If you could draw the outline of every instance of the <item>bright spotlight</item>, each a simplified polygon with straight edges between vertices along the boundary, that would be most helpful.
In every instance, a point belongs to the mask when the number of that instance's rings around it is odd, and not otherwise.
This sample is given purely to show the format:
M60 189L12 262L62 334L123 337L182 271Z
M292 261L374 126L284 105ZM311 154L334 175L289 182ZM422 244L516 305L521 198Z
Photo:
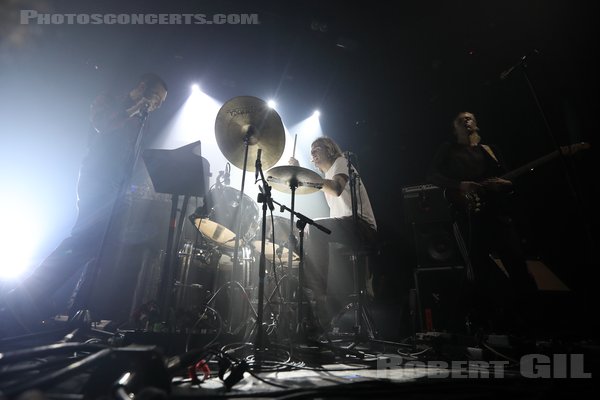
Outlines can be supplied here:
M5 227L10 227L10 229L0 230L0 280L6 279L8 280L17 278L28 269L32 267L33 257L37 246L39 246L39 233L29 227L36 225L35 220L28 216L28 207L19 200L10 198L2 193L3 200L7 201L0 211L0 219ZM22 240L25 236L29 240Z
M320 112L319 110L315 110L313 114L314 117L318 117L320 116Z
M277 105L277 103L273 100L268 100L267 104L269 108L270 108L274 109Z
M214 127L217 114L220 108L220 103L203 92L198 85L194 84L191 92L188 98L164 129L162 134L152 146L159 148L176 148L193 142L198 140L202 140L202 154L208 154L208 149L206 146L210 141L216 143L214 135Z

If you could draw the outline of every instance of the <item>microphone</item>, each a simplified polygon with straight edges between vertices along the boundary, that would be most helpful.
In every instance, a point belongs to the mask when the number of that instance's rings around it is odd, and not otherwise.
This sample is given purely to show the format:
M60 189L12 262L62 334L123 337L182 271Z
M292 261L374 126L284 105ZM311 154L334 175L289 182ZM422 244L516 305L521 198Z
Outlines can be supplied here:
M261 166L261 157L262 149L260 148L258 148L257 152L257 156L255 164L255 182L258 181L259 170Z
M230 163L226 163L226 165L223 180L224 184L228 186L230 185L230 167L231 169Z
M148 115L149 111L149 106L151 105L147 102L145 102L140 109L139 114L139 118L142 120L146 119Z
M348 151L345 151L343 154L344 156L350 164L356 168L358 168L357 159L356 154L352 152Z
M287 242L282 245L278 245L277 249L276 250L276 255L280 258L282 255L284 250L284 246L288 245L287 244Z
M518 62L507 69L500 74L500 79L503 80L507 79L510 74L517 68L521 66L526 64L528 57L532 55L533 54L539 54L539 52L537 49L533 49L531 52L521 57Z

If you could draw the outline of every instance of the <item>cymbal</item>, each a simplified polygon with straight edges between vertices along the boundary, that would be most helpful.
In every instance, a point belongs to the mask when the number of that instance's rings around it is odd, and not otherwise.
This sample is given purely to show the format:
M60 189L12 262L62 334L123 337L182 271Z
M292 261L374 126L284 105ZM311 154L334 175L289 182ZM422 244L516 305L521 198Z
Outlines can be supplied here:
M270 169L266 172L266 179L273 187L275 189L281 192L290 193L291 191L290 185L294 183L297 187L295 193L298 194L308 194L318 191L323 185L323 178L313 170L297 166L287 165L289 166L277 166Z
M258 149L262 149L261 160L263 170L270 168L279 161L285 146L285 133L282 121L276 111L268 106L266 102L258 98L250 96L241 96L230 99L222 106L217 115L215 125L215 136L219 148L227 160L237 167L243 170L244 164L245 138L248 137L248 159L246 171L255 171L255 162Z

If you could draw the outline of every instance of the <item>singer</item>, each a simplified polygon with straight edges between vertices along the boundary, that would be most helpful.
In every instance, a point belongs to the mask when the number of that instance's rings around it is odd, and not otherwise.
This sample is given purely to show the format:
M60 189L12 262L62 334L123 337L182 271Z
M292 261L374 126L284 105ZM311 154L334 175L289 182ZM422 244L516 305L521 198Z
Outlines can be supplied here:
M524 327L508 326L509 323L522 323L529 318L526 309L537 288L533 279L528 273L525 257L521 248L521 241L514 225L509 204L513 187L512 182L501 177L506 171L501 155L495 147L482 144L479 129L475 115L469 112L461 112L454 118L453 127L454 140L442 145L434 157L429 175L429 181L435 185L445 189L445 196L453 206L456 220L461 234L467 244L467 250L473 270L475 279L466 290L462 290L464 306L471 322L481 329L491 329L490 322L496 328L519 329ZM483 288L484 283L492 283L489 279L494 271L489 268L497 269L490 258L491 253L498 255L509 276L512 292L507 300L501 297L507 293L495 293L500 282L495 282L491 288ZM494 301L501 299L501 308L485 309Z
M3 324L0 334L17 334L36 330L43 319L65 311L68 299L60 299L55 306L50 300L51 296L75 274L80 273L92 263L98 255L106 227L110 221L112 209L123 183L127 178L137 137L141 127L148 114L159 108L166 98L167 87L164 81L155 74L147 73L142 76L135 87L124 95L116 96L105 93L98 96L91 106L91 125L88 151L81 165L77 189L77 198L78 216L70 235L19 286L8 293L0 305L0 320ZM78 304L73 304L74 311L78 310Z
M307 286L314 292L319 308L319 317L322 323L327 324L332 312L336 311L337 304L326 299L328 289L329 243L338 243L352 247L362 245L372 245L376 240L377 225L366 188L361 179L357 179L357 200L358 226L354 223L352 213L352 205L348 172L348 161L338 146L330 137L319 137L311 145L312 163L325 175L322 189L330 211L330 218L318 219L318 223L333 231L329 236L309 225L307 235L305 273ZM294 158L290 158L289 164L299 166L298 161ZM352 275L352 270L348 266L346 273ZM367 291L372 294L372 288Z

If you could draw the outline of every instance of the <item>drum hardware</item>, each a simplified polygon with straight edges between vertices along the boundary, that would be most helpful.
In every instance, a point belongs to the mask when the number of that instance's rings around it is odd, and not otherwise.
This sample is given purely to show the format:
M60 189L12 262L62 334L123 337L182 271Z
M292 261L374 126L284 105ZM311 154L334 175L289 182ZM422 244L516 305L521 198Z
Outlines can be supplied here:
M211 293L214 288L214 279L216 267L214 262L220 257L220 253L214 249L195 246L192 241L186 241L178 253L179 259L177 273L175 280L172 285L172 291L174 295L174 300L173 309L180 313L191 310L197 305L202 304Z
M254 257L249 246L241 246L239 259L241 263L236 274L241 276L240 282L227 279L233 269L232 254L211 243L197 247L190 241L186 241L179 253L180 260L177 278L173 284L172 290L175 295L173 322L176 331L188 331L199 314L209 308L216 310L219 314L219 318L227 319L231 326L238 327L232 334L236 334L252 320L249 315L247 307L237 307L238 304L248 303L256 316L256 312L250 303L250 297L253 290L252 281ZM229 314L229 303L233 297L237 301L235 310L233 314Z
M290 227L288 239L289 248L296 248L296 240L293 234L294 230L294 219L296 215L302 215L303 221L309 219L303 215L295 212L295 194L307 194L317 192L322 186L323 182L323 178L315 172L309 169L297 166L287 166L277 166L267 171L267 181L273 184L273 188L284 193L291 193L291 208L287 208L279 203L282 211L286 210L290 212ZM299 267L299 273L297 299L298 305L296 325L296 332L299 333L300 328L302 321L301 308L303 283L301 277L303 274L302 267ZM288 273L291 273L294 255L292 251L288 251ZM290 301L291 288L288 283L286 300ZM299 254L300 266L303 262L303 255ZM299 233L303 238L303 233L300 229ZM303 229L306 223L303 223ZM310 220L313 224L315 222ZM327 229L319 226L320 228Z
M319 190L323 183L323 178L315 172L309 169L297 166L280 166L272 168L267 172L268 176L267 181L273 183L273 188L279 191L287 193L291 193L291 209L287 209L290 211L290 227L288 239L289 248L295 248L296 244L296 240L294 235L295 197L296 193L301 194L307 194L315 192ZM290 272L292 268L293 258L293 252L288 251L288 267Z
M221 151L227 160L242 170L242 178L239 202L243 201L246 170L254 171L258 168L262 168L263 161L268 169L279 160L285 146L285 134L282 122L276 111L268 106L266 102L255 97L247 96L241 96L228 100L218 112L215 124L215 134L217 143ZM238 265L239 242L241 238L244 206L239 208L235 219L233 265ZM254 167L248 165L248 154L250 150L257 150L257 159ZM262 332L262 311L259 307L258 325L261 329L258 329L259 334ZM260 274L264 275L264 253L261 257ZM262 294L264 282L259 279L259 296ZM262 150L265 151L264 160L260 160ZM234 269L230 280L234 281ZM261 297L258 302L263 302ZM263 340L258 340L259 345Z
M282 211L290 211L291 215L290 224L291 222L290 232L288 239L289 246L288 253L288 276L291 275L292 267L292 262L295 246L295 239L293 225L294 216L298 216L299 221L314 222L301 214L294 211L294 195L298 180L292 178L290 188L292 192L292 210L272 199L271 194L271 188L267 182L262 169L259 150L256 164L258 173L263 186L259 186L260 192L257 202L262 203L262 217L261 244L259 268L259 275L257 329L257 333L255 346L257 363L261 361L261 352L266 349L264 343L264 329L263 325L264 313L264 293L266 258L266 225L267 207L272 211L275 209L273 203L280 205ZM303 234L305 224L299 224L301 241L300 248L299 289L296 297L298 306L296 314L298 322L295 329L297 336L301 333L302 317L301 309L302 301L302 265L303 261L302 252ZM288 279L286 294L284 302L289 304L289 300L291 295L291 286ZM283 314L280 310L279 317ZM280 167L274 167L271 171ZM278 286L275 289L277 292ZM286 313L285 308L283 313Z
M302 214L293 210L278 202L273 199L273 203L279 205L282 212L285 211L290 212L292 219L295 215L298 219L296 223L299 233L299 251L298 282L296 297L296 303L297 307L296 316L296 326L295 332L298 338L305 341L305 322L302 311L302 306L304 302L303 298L304 288L304 253L303 249L304 237L304 229L307 224L310 224L327 234L331 234L330 230ZM291 261L288 266L288 274L292 271ZM287 261L291 260L291 252L289 252L290 255ZM289 289L288 294L292 291Z
M204 287L203 285L199 284L184 284L178 281L175 281L174 283L174 287L182 287L199 289L203 289Z

